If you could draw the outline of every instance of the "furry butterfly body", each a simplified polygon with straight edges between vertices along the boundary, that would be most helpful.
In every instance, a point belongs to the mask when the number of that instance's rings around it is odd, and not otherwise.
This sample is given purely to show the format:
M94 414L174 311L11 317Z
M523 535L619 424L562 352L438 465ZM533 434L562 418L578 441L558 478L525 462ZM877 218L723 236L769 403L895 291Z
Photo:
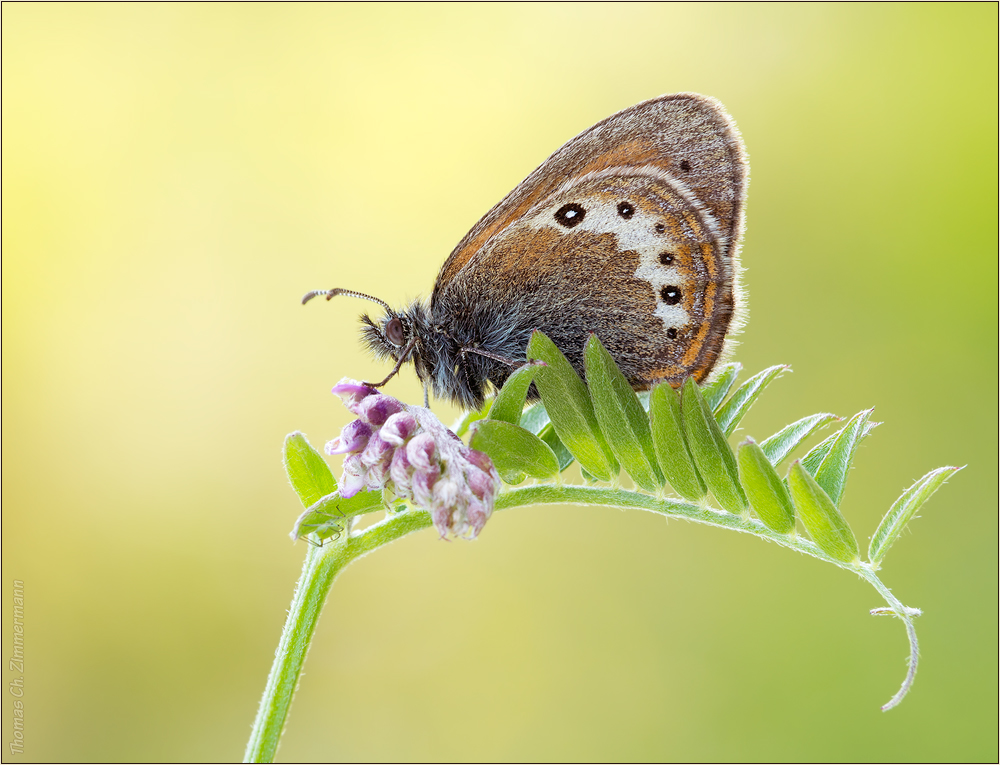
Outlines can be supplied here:
M397 362L392 374L410 360L426 388L467 408L480 408L490 385L499 388L523 357L532 329L540 329L551 338L583 376L583 345L590 332L596 333L635 389L647 389L664 380L678 385L688 375L702 381L719 359L738 304L738 251L741 238L748 171L743 144L732 120L716 100L695 94L673 94L637 104L589 128L555 152L477 223L442 265L429 303L418 301L398 312L388 307L380 321L363 315L364 337L375 355ZM364 295L337 289L305 296L345 294Z

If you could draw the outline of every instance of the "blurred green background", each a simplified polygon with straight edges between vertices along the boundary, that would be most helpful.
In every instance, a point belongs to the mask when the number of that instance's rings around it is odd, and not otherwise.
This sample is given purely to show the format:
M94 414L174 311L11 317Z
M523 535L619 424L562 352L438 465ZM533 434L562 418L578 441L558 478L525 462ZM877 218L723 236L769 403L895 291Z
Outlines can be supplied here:
M473 222L564 141L611 113L664 92L696 91L719 97L740 125L753 165L744 256L751 315L736 356L749 372L780 362L795 367L764 396L739 434L761 437L816 410L848 415L871 406L883 424L860 451L843 509L864 545L897 493L934 466L967 464L886 557L884 580L908 605L921 607L922 664L913 694L894 712L878 712L903 679L906 648L902 625L867 613L881 602L871 587L843 571L755 539L633 512L567 508L524 509L496 516L476 543L438 541L432 530L410 537L348 569L328 601L279 753L280 760L508 760L993 761L997 759L997 5L3 5L3 650L10 656L11 580L26 582L26 761L230 760L241 757L305 550L285 536L300 509L280 467L282 437L297 428L322 445L350 418L328 389L342 376L378 379L388 371L360 349L355 300L298 305L305 290L345 285L399 304L430 290L440 264ZM416 404L421 388L407 370L387 390ZM12 733L9 696L2 711L5 745Z

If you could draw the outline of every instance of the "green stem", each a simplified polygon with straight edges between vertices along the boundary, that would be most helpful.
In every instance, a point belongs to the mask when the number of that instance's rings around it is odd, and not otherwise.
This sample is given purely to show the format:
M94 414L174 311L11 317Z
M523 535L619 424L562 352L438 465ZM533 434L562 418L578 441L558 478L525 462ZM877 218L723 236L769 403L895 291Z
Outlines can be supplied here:
M320 548L310 546L290 609L245 754L245 762L272 762L286 722L289 708L321 610L335 578L353 561L399 538L432 525L430 515L425 511L409 508L393 514L360 532L346 534L341 540ZM911 648L909 671L900 690L882 709L887 710L899 703L912 684L916 669L918 652L915 632L911 618L915 611L904 606L893 596L868 565L860 562L845 563L829 556L809 540L795 534L783 534L772 531L757 520L677 500L616 488L543 484L507 490L496 497L495 510L500 511L529 505L560 504L596 505L641 510L752 534L851 571L866 579L885 599L891 611L905 622ZM370 508L362 513L373 512L381 508Z
M629 509L636 509L751 534L857 573L858 566L840 561L828 555L811 541L799 535L779 533L771 530L758 520L671 498L661 498L648 494L616 488L543 484L508 490L497 497L495 508L501 510L528 505L545 504L564 504L597 505Z
M432 525L427 512L410 510L387 518L359 533L321 547L310 546L306 557L247 746L244 762L273 762L287 718L292 699L321 611L334 580L351 562L396 539Z

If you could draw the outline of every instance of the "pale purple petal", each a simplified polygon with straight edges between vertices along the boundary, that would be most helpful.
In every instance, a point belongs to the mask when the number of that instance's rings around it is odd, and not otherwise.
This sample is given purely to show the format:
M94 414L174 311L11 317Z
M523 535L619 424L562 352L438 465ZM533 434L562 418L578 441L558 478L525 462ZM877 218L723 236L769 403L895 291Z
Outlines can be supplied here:
M365 478L361 476L352 474L345 472L340 482L339 491L341 498L348 499L354 496L365 487L366 483Z
M365 476L365 483L368 488L374 490L380 490L384 488L389 479L389 461L383 463L374 465L369 468Z
M360 401L367 397L377 393L377 391L354 380L347 378L343 378L331 391L340 397L347 408L356 414L358 414L356 407Z
M353 475L363 475L366 469L361 460L359 454L350 454L344 459L343 466L344 472Z
M419 469L426 469L430 468L435 459L436 453L435 442L434 437L430 434L425 432L417 435L412 438L407 445L407 455L409 462Z
M432 503L436 506L455 507L458 503L463 493L458 483L449 476L447 474L445 477L437 481L433 488L432 495Z
M496 491L496 486L493 476L476 467L469 466L466 470L465 475L470 489L477 498L482 500L488 496L492 499Z
M393 481L396 485L399 493L409 492L410 486L410 478L413 468L408 461L405 448L398 448L394 453L390 467L390 474Z
M415 418L409 412L399 412L389 417L381 428L380 433L381 437L386 441L397 447L402 445L416 433L418 428L418 424Z
M375 428L381 427L391 415L403 411L403 404L392 397L382 394L365 397L357 406L357 414Z
M440 471L435 465L430 468L416 471L412 476L411 483L414 501L420 506L426 508L430 507L435 483L438 479L440 475Z
M493 464L488 455L480 451L468 448L464 453L466 460L485 472L490 473L494 468Z
M327 454L340 454L352 452L359 452L365 448L372 433L371 426L359 419L353 421L344 427L339 438L327 444Z
M441 537L445 537L452 526L452 515L453 511L451 508L443 506L435 506L431 511L432 520L434 525Z
M491 514L490 509L476 499L471 499L466 509L466 518L471 529L471 536L476 537L480 533Z
M382 439L379 433L374 433L370 438L361 456L361 461L367 468L384 462L387 467L389 465L394 447Z

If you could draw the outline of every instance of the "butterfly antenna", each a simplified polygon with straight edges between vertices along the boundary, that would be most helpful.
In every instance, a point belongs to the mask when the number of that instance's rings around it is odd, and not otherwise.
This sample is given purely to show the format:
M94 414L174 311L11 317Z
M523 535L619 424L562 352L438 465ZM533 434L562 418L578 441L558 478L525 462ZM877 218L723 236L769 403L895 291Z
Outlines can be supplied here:
M340 295L345 295L366 300L380 304L385 309L387 313L392 313L391 309L387 303L375 297L355 291L339 288L335 288L328 290L321 290L311 291L305 294L301 301L303 305L318 296L325 296L326 300L330 300L334 297Z

